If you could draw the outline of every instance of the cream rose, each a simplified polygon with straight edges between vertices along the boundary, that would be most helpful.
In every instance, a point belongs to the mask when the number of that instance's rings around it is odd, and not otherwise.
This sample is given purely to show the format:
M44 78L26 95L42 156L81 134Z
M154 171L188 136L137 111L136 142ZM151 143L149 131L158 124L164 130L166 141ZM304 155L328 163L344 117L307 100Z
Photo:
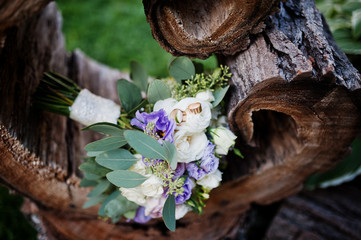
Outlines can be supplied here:
M176 208L175 213L175 217L177 220L185 216L185 214L189 212L190 210L191 212L191 207L187 206L189 205L183 204L179 204L181 205L177 205Z
M160 178L153 175L150 176L150 177L139 186L143 194L148 197L157 197L163 194L163 183L161 179Z
M129 170L136 172L148 178L140 185L134 188L120 188L121 194L129 200L134 202L141 206L145 205L147 197L160 197L163 193L163 183L161 179L151 174L147 174L147 169L146 165L142 162L142 157L139 153L134 155L138 160Z
M210 190L214 188L218 187L222 179L222 172L217 169L214 173L204 176L203 178L197 181L197 184L202 186L207 189Z
M207 91L199 92L196 96L196 98L201 100L211 102L215 100L215 99L211 91L209 90L205 90Z
M162 213L164 204L166 200L167 199L162 196L160 197L152 197L148 198L145 205L144 204L145 210L145 216L149 216L153 218L157 218L162 217Z
M207 135L203 132L199 133L196 133L191 135L185 131L177 131L174 136L174 144L177 150L177 161L180 162L188 163L192 161L200 159L202 157L204 150L208 143Z
M173 106L178 103L177 102L176 100L172 98L167 98L169 99L161 100L157 101L154 106L153 109L153 111L160 111L158 110L163 109L166 113L169 116L172 110L173 110Z
M213 138L214 142L216 146L215 152L222 155L226 155L227 154L230 147L235 144L235 140L237 137L228 129L224 127L217 127L219 128L212 129L212 130L210 133Z
M185 98L183 99L173 106L173 110L176 109L186 112L186 118L184 122L175 129L179 130L186 131L186 132L193 133L201 132L209 126L211 118L211 106L212 106L209 102L201 100L202 99L192 98ZM193 113L187 108L194 103L199 103L201 106L201 112L199 113Z
M131 188L120 188L119 190L121 191L121 195L128 199L128 200L133 202L141 206L144 206L146 203L146 197L143 192L141 188L138 186L139 187Z

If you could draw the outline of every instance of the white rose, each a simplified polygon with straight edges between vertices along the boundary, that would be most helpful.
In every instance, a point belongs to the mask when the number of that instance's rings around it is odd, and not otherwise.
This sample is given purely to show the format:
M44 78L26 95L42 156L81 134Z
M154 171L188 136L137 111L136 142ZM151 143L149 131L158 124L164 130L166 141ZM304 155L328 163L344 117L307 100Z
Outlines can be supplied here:
M153 175L150 176L150 177L139 186L143 194L148 197L158 197L163 194L163 183L161 179L160 178Z
M138 173L144 176L148 175L147 174L147 167L144 163L142 159L142 155L138 154L135 154L134 157L136 157L138 159L136 163L131 166L128 170L130 170Z
M222 179L222 172L217 169L214 173L204 176L203 178L197 181L197 184L202 186L207 189L210 190L219 186L220 182Z
M145 213L144 211L145 216L149 216L153 218L157 218L162 217L162 213L164 204L166 200L167 199L162 196L157 198L153 197L149 197L146 202L144 206L145 208Z
M197 98L201 100L211 102L215 100L215 99L211 91L209 90L205 90L207 91L200 92L196 95L196 99Z
M235 140L237 137L228 129L224 127L217 127L219 128L212 129L212 130L210 133L213 138L214 142L216 146L215 152L222 155L226 155L227 154L230 147L235 144Z
M131 188L120 188L119 190L121 191L121 195L128 199L128 200L133 202L141 206L144 206L146 202L146 197L143 192L141 188L138 186L139 187Z
M191 207L185 204L179 204L181 205L177 205L176 208L175 213L175 217L177 220L185 216L185 214L189 212L190 210L191 212Z
M202 157L204 150L208 143L207 135L203 132L190 135L190 134L184 131L179 131L175 133L174 138L174 144L177 150L177 161L179 162L183 162L188 163L199 159Z
M173 106L173 109L178 109L186 112L186 120L179 126L177 126L176 130L181 130L186 131L191 133L202 132L206 128L209 126L211 118L211 109L212 105L208 102L200 99L194 98L185 98L183 99ZM188 108L189 104L190 105L194 103L200 103L201 105L201 112L196 114L190 112Z
M169 99L161 100L157 101L154 106L153 111L160 111L158 110L162 109L167 113L168 117L173 109L173 107L177 102L176 100L172 98L167 98Z

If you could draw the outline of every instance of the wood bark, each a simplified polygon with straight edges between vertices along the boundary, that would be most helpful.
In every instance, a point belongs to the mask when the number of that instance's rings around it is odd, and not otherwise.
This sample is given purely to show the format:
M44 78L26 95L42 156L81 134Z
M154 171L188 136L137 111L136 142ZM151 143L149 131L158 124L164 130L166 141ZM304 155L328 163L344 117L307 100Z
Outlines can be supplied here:
M222 61L231 67L232 74L232 89L229 95L229 115L231 126L239 137L237 145L247 158L243 160L228 156L229 167L224 174L225 183L213 191L202 216L189 214L177 223L177 231L173 233L167 231L160 220L154 220L144 225L122 222L117 225L98 220L96 216L96 207L86 210L81 208L89 190L78 186L80 174L77 168L85 154L83 150L84 145L100 136L80 130L80 125L57 115L42 112L31 107L31 96L45 71L54 70L70 77L82 87L102 96L116 100L115 80L128 76L91 60L79 51L70 54L66 53L61 28L61 16L53 3L30 18L1 32L7 37L0 54L0 97L2 105L0 112L0 181L37 203L39 215L50 239L165 239L171 237L175 239L217 239L235 236L247 210L252 202L266 204L289 196L299 191L305 178L314 172L328 169L349 152L350 143L360 132L360 76L335 44L321 16L310 0L288 2L281 5L279 13L267 19L265 32L252 37L251 44L246 51L233 56L218 56Z
M280 0L210 0L206 1L198 0L175 1L159 0L143 0L146 15L152 31L153 36L165 50L176 56L184 55L189 57L206 58L215 53L228 55L232 55L247 48L250 42L250 36L262 31L264 27L264 18L278 10Z
M266 239L270 240L275 239L279 240L286 239L308 240L313 239L328 239L357 240L361 239L361 210L360 197L361 199L360 178L354 181L340 186L327 189L321 189L311 192L304 192L296 196L290 198L285 201L266 234Z

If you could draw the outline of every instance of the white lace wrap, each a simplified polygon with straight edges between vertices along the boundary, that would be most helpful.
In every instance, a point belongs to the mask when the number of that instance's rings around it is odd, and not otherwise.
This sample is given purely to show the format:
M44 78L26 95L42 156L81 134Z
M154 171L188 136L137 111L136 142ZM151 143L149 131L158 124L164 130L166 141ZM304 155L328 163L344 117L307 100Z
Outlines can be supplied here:
M83 124L87 126L95 123L102 122L107 122L116 124L118 118L120 114L120 106L112 101L93 94L86 89L82 89L73 104L69 109L70 111L70 118Z

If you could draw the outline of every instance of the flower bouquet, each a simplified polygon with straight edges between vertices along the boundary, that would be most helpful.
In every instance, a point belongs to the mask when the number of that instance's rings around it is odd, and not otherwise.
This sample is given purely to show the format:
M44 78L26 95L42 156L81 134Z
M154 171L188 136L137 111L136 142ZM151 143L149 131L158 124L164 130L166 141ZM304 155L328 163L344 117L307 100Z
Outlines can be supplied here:
M86 145L87 159L79 168L85 173L80 185L86 187L93 186L92 191L88 194L89 200L84 204L85 208L101 203L98 215L106 219L110 217L114 223L123 217L142 224L153 218L163 217L165 225L174 232L176 225L176 219L180 219L189 211L201 213L211 190L219 185L222 179L222 174L220 170L222 156L226 155L235 142L235 136L227 127L226 117L222 112L222 101L229 87L228 79L231 75L226 67L216 68L212 74L196 73L192 60L183 57L172 59L169 65L170 78L149 81L143 68L133 61L131 77L133 82L123 79L118 80L117 86L121 107L112 101L95 95L85 89L80 89L73 81L54 73L46 73L34 97L34 105L43 109L65 115L87 126L83 130L92 130L104 134L104 138ZM237 149L232 148L236 154L240 154Z

